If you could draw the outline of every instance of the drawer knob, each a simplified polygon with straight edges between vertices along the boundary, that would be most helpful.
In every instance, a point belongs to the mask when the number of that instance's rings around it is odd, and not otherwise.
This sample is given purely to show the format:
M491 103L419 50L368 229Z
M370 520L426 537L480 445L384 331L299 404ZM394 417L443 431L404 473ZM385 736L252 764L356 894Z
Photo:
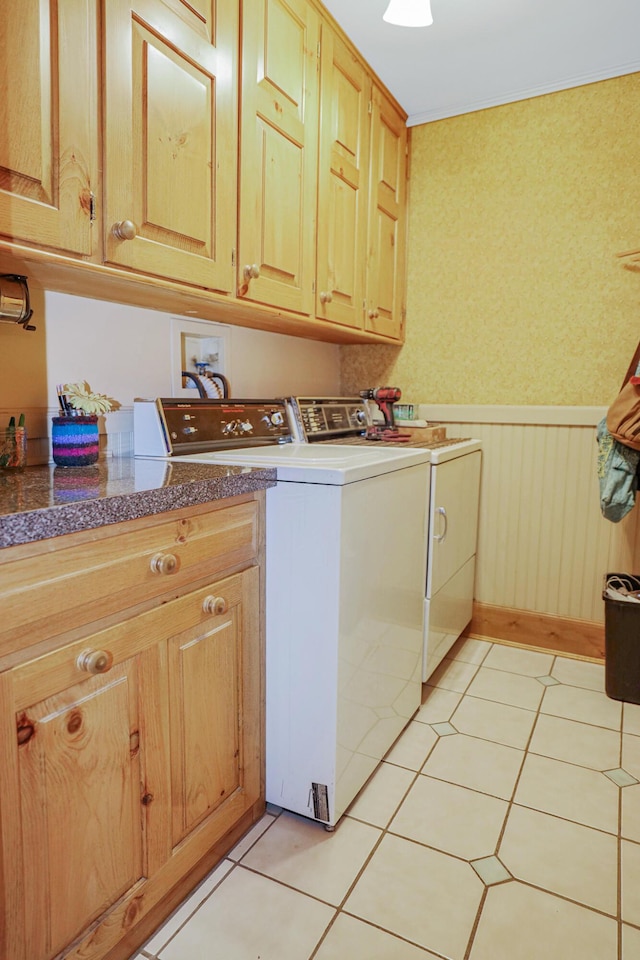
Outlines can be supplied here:
M118 240L133 240L137 235L137 229L135 223L130 220L123 220L113 224L112 229L112 233Z
M219 615L226 613L228 609L227 601L222 597L218 597L212 595L205 597L202 607L204 612L208 614Z
M368 315L370 319L377 319L379 316L379 310L375 310L371 309L373 310L369 310Z
M178 568L178 561L176 556L172 554L157 553L151 558L150 565L151 572L166 575L170 575L176 572Z
M79 669L94 675L106 673L111 669L113 662L113 656L109 651L95 650L84 650L78 657L76 662Z
M332 303L332 292L320 292L320 300L322 304Z
M244 279L247 283L252 279L256 279L260 277L260 272L259 268L257 264L253 264L251 265L245 265L243 272Z

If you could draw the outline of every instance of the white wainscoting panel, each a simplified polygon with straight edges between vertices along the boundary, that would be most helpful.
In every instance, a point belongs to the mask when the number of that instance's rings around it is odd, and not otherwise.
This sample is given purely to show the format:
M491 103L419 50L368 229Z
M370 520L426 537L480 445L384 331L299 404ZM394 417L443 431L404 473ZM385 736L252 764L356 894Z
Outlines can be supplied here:
M483 454L475 599L482 603L577 619L603 621L602 583L605 572L640 572L640 504L617 525L602 518L596 464L597 452L594 408L585 418L575 407L576 416L557 417L557 408L549 408L549 423L545 423L544 408L537 409L536 423L525 422L532 417L519 415L532 408L513 408L511 417L501 408L500 422L483 422L483 407L470 407L468 417L461 418L462 407L456 406L457 421L446 420L446 407L420 406L420 416L446 423L448 436L477 437L483 441ZM485 408L485 417L491 416L492 408ZM575 425L559 421L574 419Z

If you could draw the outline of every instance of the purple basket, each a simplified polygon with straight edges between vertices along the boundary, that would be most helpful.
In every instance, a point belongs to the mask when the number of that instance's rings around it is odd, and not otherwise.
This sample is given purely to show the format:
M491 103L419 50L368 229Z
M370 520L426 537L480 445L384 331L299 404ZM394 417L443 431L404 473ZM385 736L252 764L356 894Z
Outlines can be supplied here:
M52 453L54 462L59 466L85 466L97 462L99 455L99 442L98 419L96 415L82 415L73 417L52 417Z

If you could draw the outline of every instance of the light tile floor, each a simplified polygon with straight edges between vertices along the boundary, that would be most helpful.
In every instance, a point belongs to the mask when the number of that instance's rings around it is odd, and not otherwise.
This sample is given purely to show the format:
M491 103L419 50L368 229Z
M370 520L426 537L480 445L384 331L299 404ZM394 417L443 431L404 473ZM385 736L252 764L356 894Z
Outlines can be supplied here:
M640 956L640 705L623 704L605 697L603 666L477 640L460 640L426 686L423 705L332 834L313 821L271 808L134 957L163 960L483 960L638 960Z

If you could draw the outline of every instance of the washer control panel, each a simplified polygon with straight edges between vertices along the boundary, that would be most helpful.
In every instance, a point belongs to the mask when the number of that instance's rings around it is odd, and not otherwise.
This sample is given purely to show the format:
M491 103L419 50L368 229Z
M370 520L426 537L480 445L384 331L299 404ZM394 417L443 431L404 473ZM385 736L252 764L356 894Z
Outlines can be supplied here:
M290 399L290 406L300 440L305 440L309 442L344 436L354 436L363 435L370 422L367 404L360 398L295 398Z
M173 455L228 448L258 446L291 442L292 438L287 417L286 403L278 400L226 400L163 398L157 400L157 407L168 448Z

